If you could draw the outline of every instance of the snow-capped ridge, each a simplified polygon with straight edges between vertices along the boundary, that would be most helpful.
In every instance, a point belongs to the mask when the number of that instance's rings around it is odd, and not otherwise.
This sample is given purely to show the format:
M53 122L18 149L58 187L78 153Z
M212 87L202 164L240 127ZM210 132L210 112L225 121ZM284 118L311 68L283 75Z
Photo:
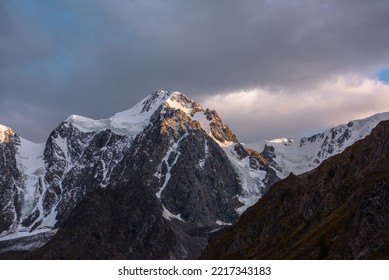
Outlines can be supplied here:
M130 109L116 113L109 118L97 120L77 115L72 115L66 119L65 123L69 123L78 129L83 132L94 132L109 129L120 135L135 136L143 130L149 123L151 116L162 106L168 106L186 111L184 107L186 105L181 101L188 99L182 94L178 92L167 91L159 90L148 96L139 102Z
M69 116L65 121L65 123L70 123L81 131L84 132L90 132L97 131L108 128L108 124L106 119L99 120L95 120L90 118L72 114L74 115Z
M284 178L288 176L290 172L297 175L311 170L315 168L324 160L334 155L342 152L349 146L358 140L365 138L378 123L389 118L389 112L375 114L370 117L351 121L346 124L342 124L329 129L321 133L316 134L309 137L302 137L299 142L288 138L284 138L267 141L259 141L245 145L260 151L271 160L274 168L280 178Z
M125 120L131 119L134 117L142 116L146 117L146 116L150 117L163 103L167 101L168 98L175 94L180 94L179 92L175 92L169 91L159 90L148 96L143 99L131 108L127 110L115 114L111 117L113 118Z
M129 109L112 115L110 118L97 120L77 115L72 115L66 119L65 124L70 124L79 130L86 133L110 129L116 134L134 137L144 130L149 123L151 118L156 111L160 109L161 111L169 109L179 110L186 114L192 121L196 121L204 131L217 141L218 145L225 146L237 142L235 135L232 134L228 127L224 125L216 112L212 110L205 109L197 102L192 100L182 93L174 91L167 91L159 90L148 96Z

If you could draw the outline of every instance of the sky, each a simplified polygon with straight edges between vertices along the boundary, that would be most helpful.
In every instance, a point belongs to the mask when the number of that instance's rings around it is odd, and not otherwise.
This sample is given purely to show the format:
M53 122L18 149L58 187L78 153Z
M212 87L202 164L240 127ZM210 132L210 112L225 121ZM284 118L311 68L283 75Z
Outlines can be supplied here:
M23 137L36 142L43 142L58 124L72 114L99 119L130 108L146 96L159 89L180 91L208 108L215 109L241 142L251 142L261 139L307 136L339 124L389 110L389 0L183 0L1 0L0 5L0 123L10 127Z

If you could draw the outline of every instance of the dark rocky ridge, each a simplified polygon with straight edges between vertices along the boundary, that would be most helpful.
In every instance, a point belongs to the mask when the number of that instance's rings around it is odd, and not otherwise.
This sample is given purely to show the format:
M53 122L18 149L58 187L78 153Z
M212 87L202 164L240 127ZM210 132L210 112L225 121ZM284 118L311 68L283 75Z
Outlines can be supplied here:
M57 212L58 228L67 218L74 206L84 198L86 193L90 192L98 186L104 186L111 182L104 175L104 169L111 170L116 166L123 157L128 156L128 151L131 144L127 137L116 134L109 130L85 133L80 131L68 122L64 122L53 131L48 139L44 153L44 159L46 163L46 170L44 180L50 187L44 195L43 210L47 213L53 210L54 205ZM55 141L58 138L66 139L66 147L68 151L68 156L64 153ZM71 168L67 167L71 164ZM111 178L114 180L118 178Z
M17 147L20 141L19 136L15 135L11 135L5 142L0 142L0 186L0 209L2 209L0 217L0 232L9 229L14 223L14 221L20 219L20 205L22 198L20 191L21 183L21 175L17 167L15 156L17 151Z
M209 244L202 257L206 259L389 259L389 121L381 122L365 139L358 141L343 152L324 161L317 169L299 176L292 175L272 186L263 198L244 213L236 224L213 235Z

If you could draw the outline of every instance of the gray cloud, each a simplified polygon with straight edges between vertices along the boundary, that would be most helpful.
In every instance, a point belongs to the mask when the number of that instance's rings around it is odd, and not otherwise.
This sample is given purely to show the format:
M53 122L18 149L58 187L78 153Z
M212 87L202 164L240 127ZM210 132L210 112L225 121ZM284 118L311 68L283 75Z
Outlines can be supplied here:
M128 1L124 0L104 1L69 1L15 0L0 3L0 122L12 127L26 137L43 142L49 131L70 114L74 113L96 118L108 117L115 112L129 108L146 95L160 88L183 91L195 99L204 99L215 94L255 88L286 89L291 93L308 88L314 89L317 83L332 76L352 73L372 77L379 69L389 66L389 38L386 33L389 22L389 2L376 0L330 0L206 1L202 0L196 1Z

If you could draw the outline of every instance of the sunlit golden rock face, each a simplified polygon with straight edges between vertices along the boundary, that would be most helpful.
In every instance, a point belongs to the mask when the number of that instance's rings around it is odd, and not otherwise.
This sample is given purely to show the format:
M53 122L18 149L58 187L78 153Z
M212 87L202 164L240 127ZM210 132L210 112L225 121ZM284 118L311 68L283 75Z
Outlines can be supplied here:
M3 142L8 143L10 140L11 136L13 136L15 134L13 130L11 128L0 125L0 142Z

